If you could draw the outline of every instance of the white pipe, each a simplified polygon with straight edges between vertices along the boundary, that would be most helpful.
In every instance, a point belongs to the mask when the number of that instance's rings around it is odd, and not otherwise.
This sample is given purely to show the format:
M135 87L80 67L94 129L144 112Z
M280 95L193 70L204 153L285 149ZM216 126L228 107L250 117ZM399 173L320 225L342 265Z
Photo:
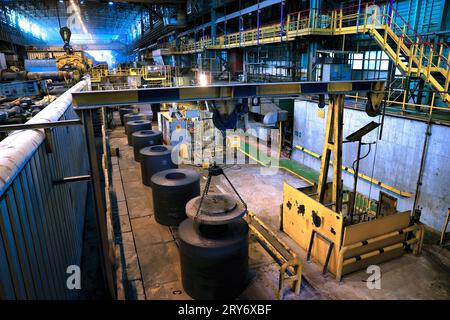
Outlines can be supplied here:
M21 130L13 131L10 135L0 142L0 197L2 195L34 154L37 149L43 142L45 138L44 129L30 129L26 130ZM76 92L84 90L89 84L89 78L79 82L59 97L26 123L29 124L37 123L54 122L58 121L66 111L72 105L72 92Z

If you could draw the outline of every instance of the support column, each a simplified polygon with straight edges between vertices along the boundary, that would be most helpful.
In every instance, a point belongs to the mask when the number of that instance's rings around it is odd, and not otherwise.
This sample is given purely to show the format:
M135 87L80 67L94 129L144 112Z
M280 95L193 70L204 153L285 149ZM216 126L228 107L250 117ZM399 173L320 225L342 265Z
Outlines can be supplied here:
M322 159L317 191L318 193L318 201L324 203L327 184L328 171L331 157L333 155L332 193L331 196L331 200L333 204L333 210L338 213L340 213L342 209L342 172L341 168L342 164L342 141L343 121L344 95L340 94L329 95L329 104L322 155Z
M88 154L90 167L90 173L95 205L97 230L99 233L100 243L101 263L108 292L111 299L115 299L116 293L113 274L112 262L111 259L107 228L106 215L105 207L101 187L101 182L99 165L97 153L93 123L93 113L96 109L93 110L83 110L81 115L84 127L84 131Z

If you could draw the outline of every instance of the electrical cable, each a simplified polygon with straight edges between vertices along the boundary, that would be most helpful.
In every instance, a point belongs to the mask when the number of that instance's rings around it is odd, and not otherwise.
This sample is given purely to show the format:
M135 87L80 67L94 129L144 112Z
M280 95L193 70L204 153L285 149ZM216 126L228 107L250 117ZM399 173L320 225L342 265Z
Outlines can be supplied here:
M57 16L59 25L60 30L62 28L61 23L60 17L59 6L58 2L57 1L55 5L56 7Z
M371 151L371 147L372 143L370 143L369 145L368 143L369 149L367 153L367 154L362 157L356 159L352 164L352 168L355 172L355 168L354 166L357 162L362 160L366 158L369 154Z

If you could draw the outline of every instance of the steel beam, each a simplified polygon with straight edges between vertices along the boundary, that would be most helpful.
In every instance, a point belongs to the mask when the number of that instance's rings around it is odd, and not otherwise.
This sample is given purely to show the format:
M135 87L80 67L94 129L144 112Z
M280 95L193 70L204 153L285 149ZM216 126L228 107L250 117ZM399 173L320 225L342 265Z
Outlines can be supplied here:
M110 298L115 299L116 295L116 290L114 280L112 261L110 261L110 253L108 236L106 211L102 193L100 174L94 133L93 120L93 110L87 110L81 113L85 131L85 136L90 166L90 174L95 203L96 217L96 226L99 233L100 241L100 247L102 255L101 262L103 274Z
M205 100L225 100L258 97L272 97L295 98L302 95L321 94L340 94L374 92L378 88L377 84L385 82L378 80L370 81L345 81L323 82L294 82L272 83L239 83L207 86L203 87L199 86L173 87L149 88L79 92L72 93L74 108L79 110L82 109L93 109L101 107L108 107L124 105L172 102L194 101Z
M63 120L51 122L33 123L17 124L5 125L1 125L0 128L0 132L8 132L18 130L42 129L45 129L57 127L75 125L82 125L82 121L79 119L73 119L69 120Z

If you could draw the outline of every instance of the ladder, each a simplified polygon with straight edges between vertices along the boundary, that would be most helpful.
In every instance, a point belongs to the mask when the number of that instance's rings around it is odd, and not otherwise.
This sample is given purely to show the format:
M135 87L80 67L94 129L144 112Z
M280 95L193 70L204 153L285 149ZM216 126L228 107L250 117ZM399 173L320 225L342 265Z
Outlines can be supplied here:
M376 17L378 11L374 10L371 19L367 19L369 9L368 5L364 14L364 24L360 31L369 33L380 47L390 58L398 69L406 76L415 76L424 79L426 83L436 91L444 102L450 104L449 84L450 76L450 51L446 44L440 44L438 50L430 43L424 42L416 32L390 5L383 6L381 17ZM446 57L442 55L446 53Z

